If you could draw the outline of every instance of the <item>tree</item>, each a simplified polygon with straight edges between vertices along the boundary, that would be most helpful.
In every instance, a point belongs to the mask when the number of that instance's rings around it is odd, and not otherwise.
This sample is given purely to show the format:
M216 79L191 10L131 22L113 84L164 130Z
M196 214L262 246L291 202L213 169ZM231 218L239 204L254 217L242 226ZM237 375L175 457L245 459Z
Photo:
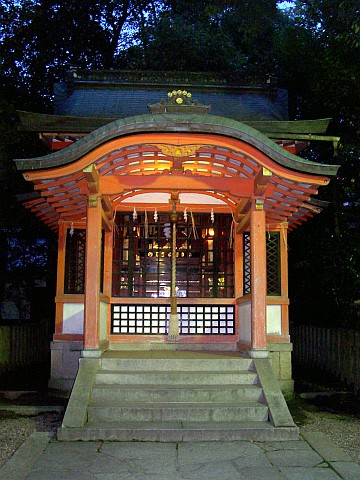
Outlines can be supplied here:
M244 76L254 73L260 77L273 72L275 65L272 45L273 31L273 24L278 14L275 0L260 0L256 2L227 0L201 1L170 0L164 3L165 8L160 11L155 21L143 25L139 35L140 41L139 45L125 52L125 58L137 68L149 68L159 70L203 71L227 72L240 73Z
M336 157L332 158L329 152L315 145L306 154L308 158L327 163L331 162L341 164L338 176L321 196L332 203L330 207L319 216L290 235L290 277L294 281L291 292L294 316L298 321L360 327L360 309L354 306L354 301L360 297L360 149L360 65L355 59L359 58L360 50L360 4L354 0L337 1L333 0L294 1L295 7L287 17L282 28L278 30L278 51L284 63L280 80L289 90L293 107L292 114L294 118L313 118L330 115L333 119L331 130L342 138Z
M7 1L2 3L0 10L3 20L0 29L0 49L2 85L11 97L20 101L23 109L51 109L52 89L53 83L62 76L65 64L75 64L82 68L115 68L119 51L138 41L136 37L139 27L139 19L154 18L163 4L154 0L127 0L120 2L113 0L102 1L88 0L65 0L60 2L53 0L28 0L23 2Z

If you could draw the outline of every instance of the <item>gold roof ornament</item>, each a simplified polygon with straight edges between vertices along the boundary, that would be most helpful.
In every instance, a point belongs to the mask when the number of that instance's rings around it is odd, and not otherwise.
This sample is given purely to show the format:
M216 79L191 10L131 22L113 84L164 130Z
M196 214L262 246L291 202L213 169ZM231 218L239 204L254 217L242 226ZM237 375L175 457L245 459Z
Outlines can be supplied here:
M210 105L206 105L202 104L198 101L193 99L191 93L185 90L179 89L168 92L168 99L162 99L159 103L148 105L149 109L152 114L167 113L198 113L202 114L210 112Z
M194 155L198 149L200 149L203 145L183 145L161 144L152 144L155 146L161 151L164 155L174 157L186 157Z

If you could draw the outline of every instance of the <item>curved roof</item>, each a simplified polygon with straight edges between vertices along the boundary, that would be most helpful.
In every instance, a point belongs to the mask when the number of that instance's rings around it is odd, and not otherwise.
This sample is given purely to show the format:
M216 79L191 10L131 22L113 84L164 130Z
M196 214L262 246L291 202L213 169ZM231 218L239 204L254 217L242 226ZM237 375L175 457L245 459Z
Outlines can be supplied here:
M322 209L312 203L311 196L316 194L319 187L328 183L329 177L336 173L338 166L317 164L297 157L286 151L260 132L245 124L222 117L198 114L167 114L143 115L117 120L94 131L63 150L38 158L16 160L17 168L24 171L24 177L34 183L34 187L41 195L24 203L45 223L56 229L59 221L82 221L86 216L89 189L88 179L99 178L101 193L111 202L106 205L109 215L115 209L145 208L151 204L164 209L168 208L169 192L180 191L181 204L196 209L213 208L218 212L231 211L241 215L248 207L248 200L254 195L263 196L268 225L288 222L290 230Z
M243 123L225 117L203 114L147 114L119 119L92 132L75 143L63 150L41 157L30 159L15 159L18 170L39 170L64 166L76 161L92 150L109 141L120 137L142 133L173 132L196 134L201 133L214 134L232 138L246 143L257 149L279 165L288 169L313 175L332 176L336 174L339 166L314 163L298 157L285 150L259 131Z

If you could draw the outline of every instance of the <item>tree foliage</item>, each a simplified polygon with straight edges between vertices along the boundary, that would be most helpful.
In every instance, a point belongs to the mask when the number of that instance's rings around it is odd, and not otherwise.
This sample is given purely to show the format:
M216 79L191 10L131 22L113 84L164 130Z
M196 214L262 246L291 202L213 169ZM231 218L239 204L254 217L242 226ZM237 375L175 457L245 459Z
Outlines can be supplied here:
M63 74L65 64L74 64L82 68L104 69L123 68L163 70L255 72L260 76L271 72L275 69L272 44L274 20L278 15L275 0L242 1L228 0L201 1L189 0L128 0L124 1L66 0L60 2L52 0L29 0L22 2L6 1L0 8L0 13L4 20L0 29L0 50L2 82L9 95L20 100L23 108L51 108L52 84Z
M65 64L75 64L83 68L114 68L120 50L135 42L139 18L153 17L162 4L153 0L100 1L90 0L64 0L60 1L48 0L28 0L23 2L6 1L0 8L0 12L4 20L0 32L1 43L0 52L2 75L7 89L21 98L23 105L27 105L26 96L30 96L31 107L36 106L43 110L45 105L50 108L53 82L61 76Z
M290 254L290 279L292 283L293 312L299 321L330 323L360 328L360 308L354 305L354 301L360 298L360 82L360 49L360 6L357 0L310 0L296 2L283 28L278 31L277 47L283 61L281 81L289 90L293 107L292 113L295 118L312 118L329 116L333 118L332 133L342 136L338 154L332 161L340 165L337 177L325 191L320 193L330 204L329 208L292 234L292 250ZM309 158L329 164L329 153L314 147L307 154Z

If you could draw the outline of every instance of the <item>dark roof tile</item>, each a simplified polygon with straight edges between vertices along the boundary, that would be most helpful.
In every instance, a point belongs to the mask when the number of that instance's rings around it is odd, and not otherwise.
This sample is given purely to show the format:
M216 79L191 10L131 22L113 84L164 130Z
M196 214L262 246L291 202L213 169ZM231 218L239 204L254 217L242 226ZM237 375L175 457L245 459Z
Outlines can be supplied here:
M147 113L149 104L154 104L167 97L169 88L150 89L132 88L122 88L120 85L118 89L94 88L83 88L79 86L67 95L60 84L55 90L55 114L60 115L90 117L110 117L123 118ZM287 104L287 91L278 88L274 97L263 92L259 93L254 93L207 91L194 91L193 98L206 105L211 105L211 114L222 116L241 121L284 120L288 119Z

